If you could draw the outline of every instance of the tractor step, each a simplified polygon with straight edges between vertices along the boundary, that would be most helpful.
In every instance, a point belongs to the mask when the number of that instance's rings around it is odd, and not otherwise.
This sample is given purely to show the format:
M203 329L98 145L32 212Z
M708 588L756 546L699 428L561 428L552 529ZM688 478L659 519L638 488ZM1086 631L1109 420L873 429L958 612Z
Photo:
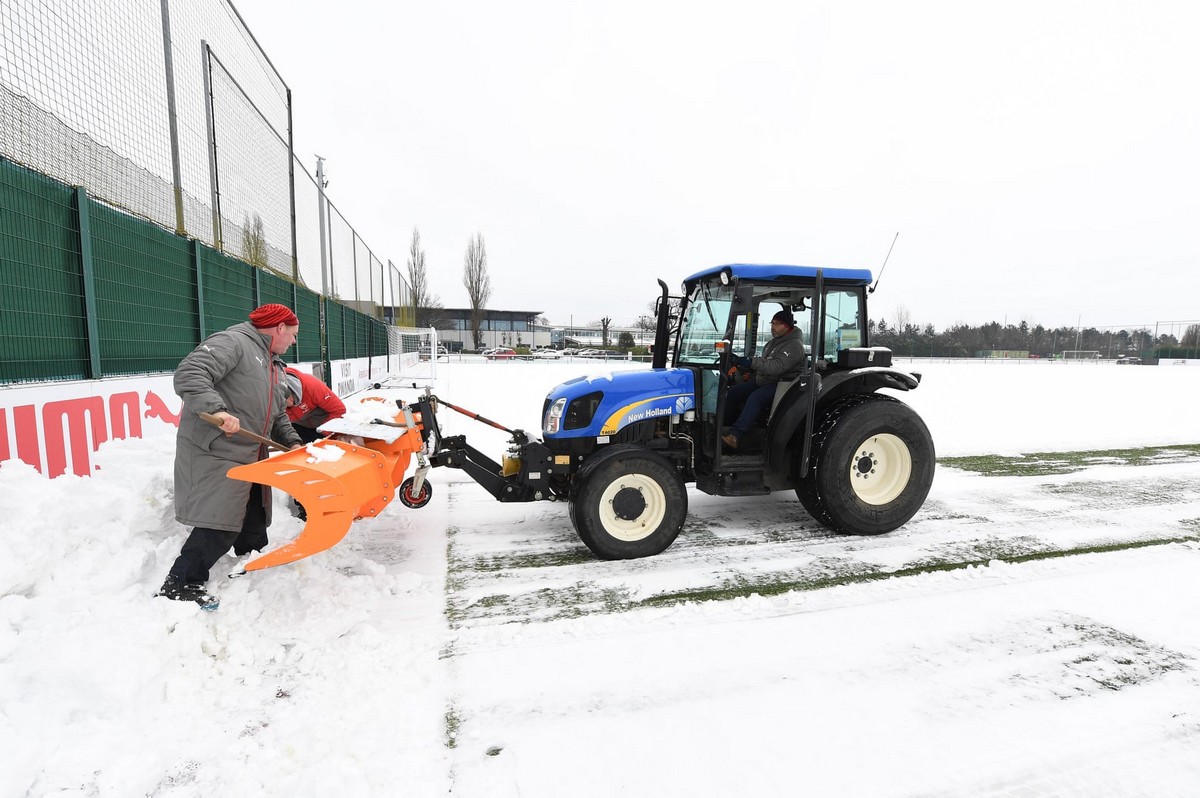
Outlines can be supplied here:
M721 457L721 471L726 472L762 471L765 464L765 458L762 452L753 452L755 453L741 454L723 453Z
M716 474L699 477L695 486L700 490L711 495L730 496L748 496L769 494L771 490L762 482L762 466L760 461L757 466L752 468L748 467L741 470L726 470Z

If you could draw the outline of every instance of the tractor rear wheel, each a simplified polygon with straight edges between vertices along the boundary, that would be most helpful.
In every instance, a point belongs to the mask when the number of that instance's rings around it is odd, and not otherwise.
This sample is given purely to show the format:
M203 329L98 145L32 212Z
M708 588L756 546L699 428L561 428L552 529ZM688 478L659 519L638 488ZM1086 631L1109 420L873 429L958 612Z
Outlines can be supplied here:
M931 487L935 465L934 445L926 425L910 407L891 397L877 394L866 394L851 397L839 403L824 416L814 434L811 467L807 476L797 483L796 492L801 502L818 521L835 531L848 534L871 535L889 532L909 521L921 507Z
M656 555L669 547L679 534L687 514L687 493L682 479L667 460L638 446L615 446L597 456L594 463L585 464L578 476L578 483L570 502L570 516L579 536L592 552L602 559L631 559Z

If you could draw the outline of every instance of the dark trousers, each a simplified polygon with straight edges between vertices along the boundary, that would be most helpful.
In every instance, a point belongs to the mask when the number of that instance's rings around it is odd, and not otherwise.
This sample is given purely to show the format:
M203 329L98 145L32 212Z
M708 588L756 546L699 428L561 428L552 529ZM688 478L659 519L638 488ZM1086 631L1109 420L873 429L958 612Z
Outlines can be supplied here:
M236 555L241 556L252 551L261 551L268 543L265 508L263 502L262 486L255 484L251 486L242 528L238 533L201 527L194 528L169 572L168 578L181 580L186 583L203 583L208 581L210 568L233 547Z
M736 416L736 420L731 425L731 431L739 440L752 428L769 409L778 385L773 383L758 386L752 378L751 380L734 384L727 392L724 418L728 419Z
M325 438L316 428L293 423L292 426L294 430L301 439L304 444L307 444Z

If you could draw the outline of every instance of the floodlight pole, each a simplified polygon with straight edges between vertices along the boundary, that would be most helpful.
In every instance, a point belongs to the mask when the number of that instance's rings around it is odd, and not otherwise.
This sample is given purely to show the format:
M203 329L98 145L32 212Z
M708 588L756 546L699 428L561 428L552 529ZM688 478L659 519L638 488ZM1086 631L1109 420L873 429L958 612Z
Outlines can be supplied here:
M323 371L328 362L327 325L326 307L328 299L327 259L326 200L324 189L326 185L323 166L324 160L321 156L317 155L316 178L317 182L319 205L319 221L320 235L319 239L321 254L321 281L322 289L319 303L320 317L321 362Z

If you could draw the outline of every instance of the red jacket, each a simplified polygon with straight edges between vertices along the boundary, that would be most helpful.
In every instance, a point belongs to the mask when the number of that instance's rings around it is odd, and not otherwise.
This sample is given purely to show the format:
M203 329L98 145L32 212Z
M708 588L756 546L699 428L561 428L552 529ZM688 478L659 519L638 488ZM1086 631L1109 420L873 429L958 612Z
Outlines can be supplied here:
M289 367L285 370L299 378L302 389L302 395L300 403L288 408L286 412L290 421L295 425L317 428L327 421L342 417L346 411L344 403L331 389L316 377L293 368Z

